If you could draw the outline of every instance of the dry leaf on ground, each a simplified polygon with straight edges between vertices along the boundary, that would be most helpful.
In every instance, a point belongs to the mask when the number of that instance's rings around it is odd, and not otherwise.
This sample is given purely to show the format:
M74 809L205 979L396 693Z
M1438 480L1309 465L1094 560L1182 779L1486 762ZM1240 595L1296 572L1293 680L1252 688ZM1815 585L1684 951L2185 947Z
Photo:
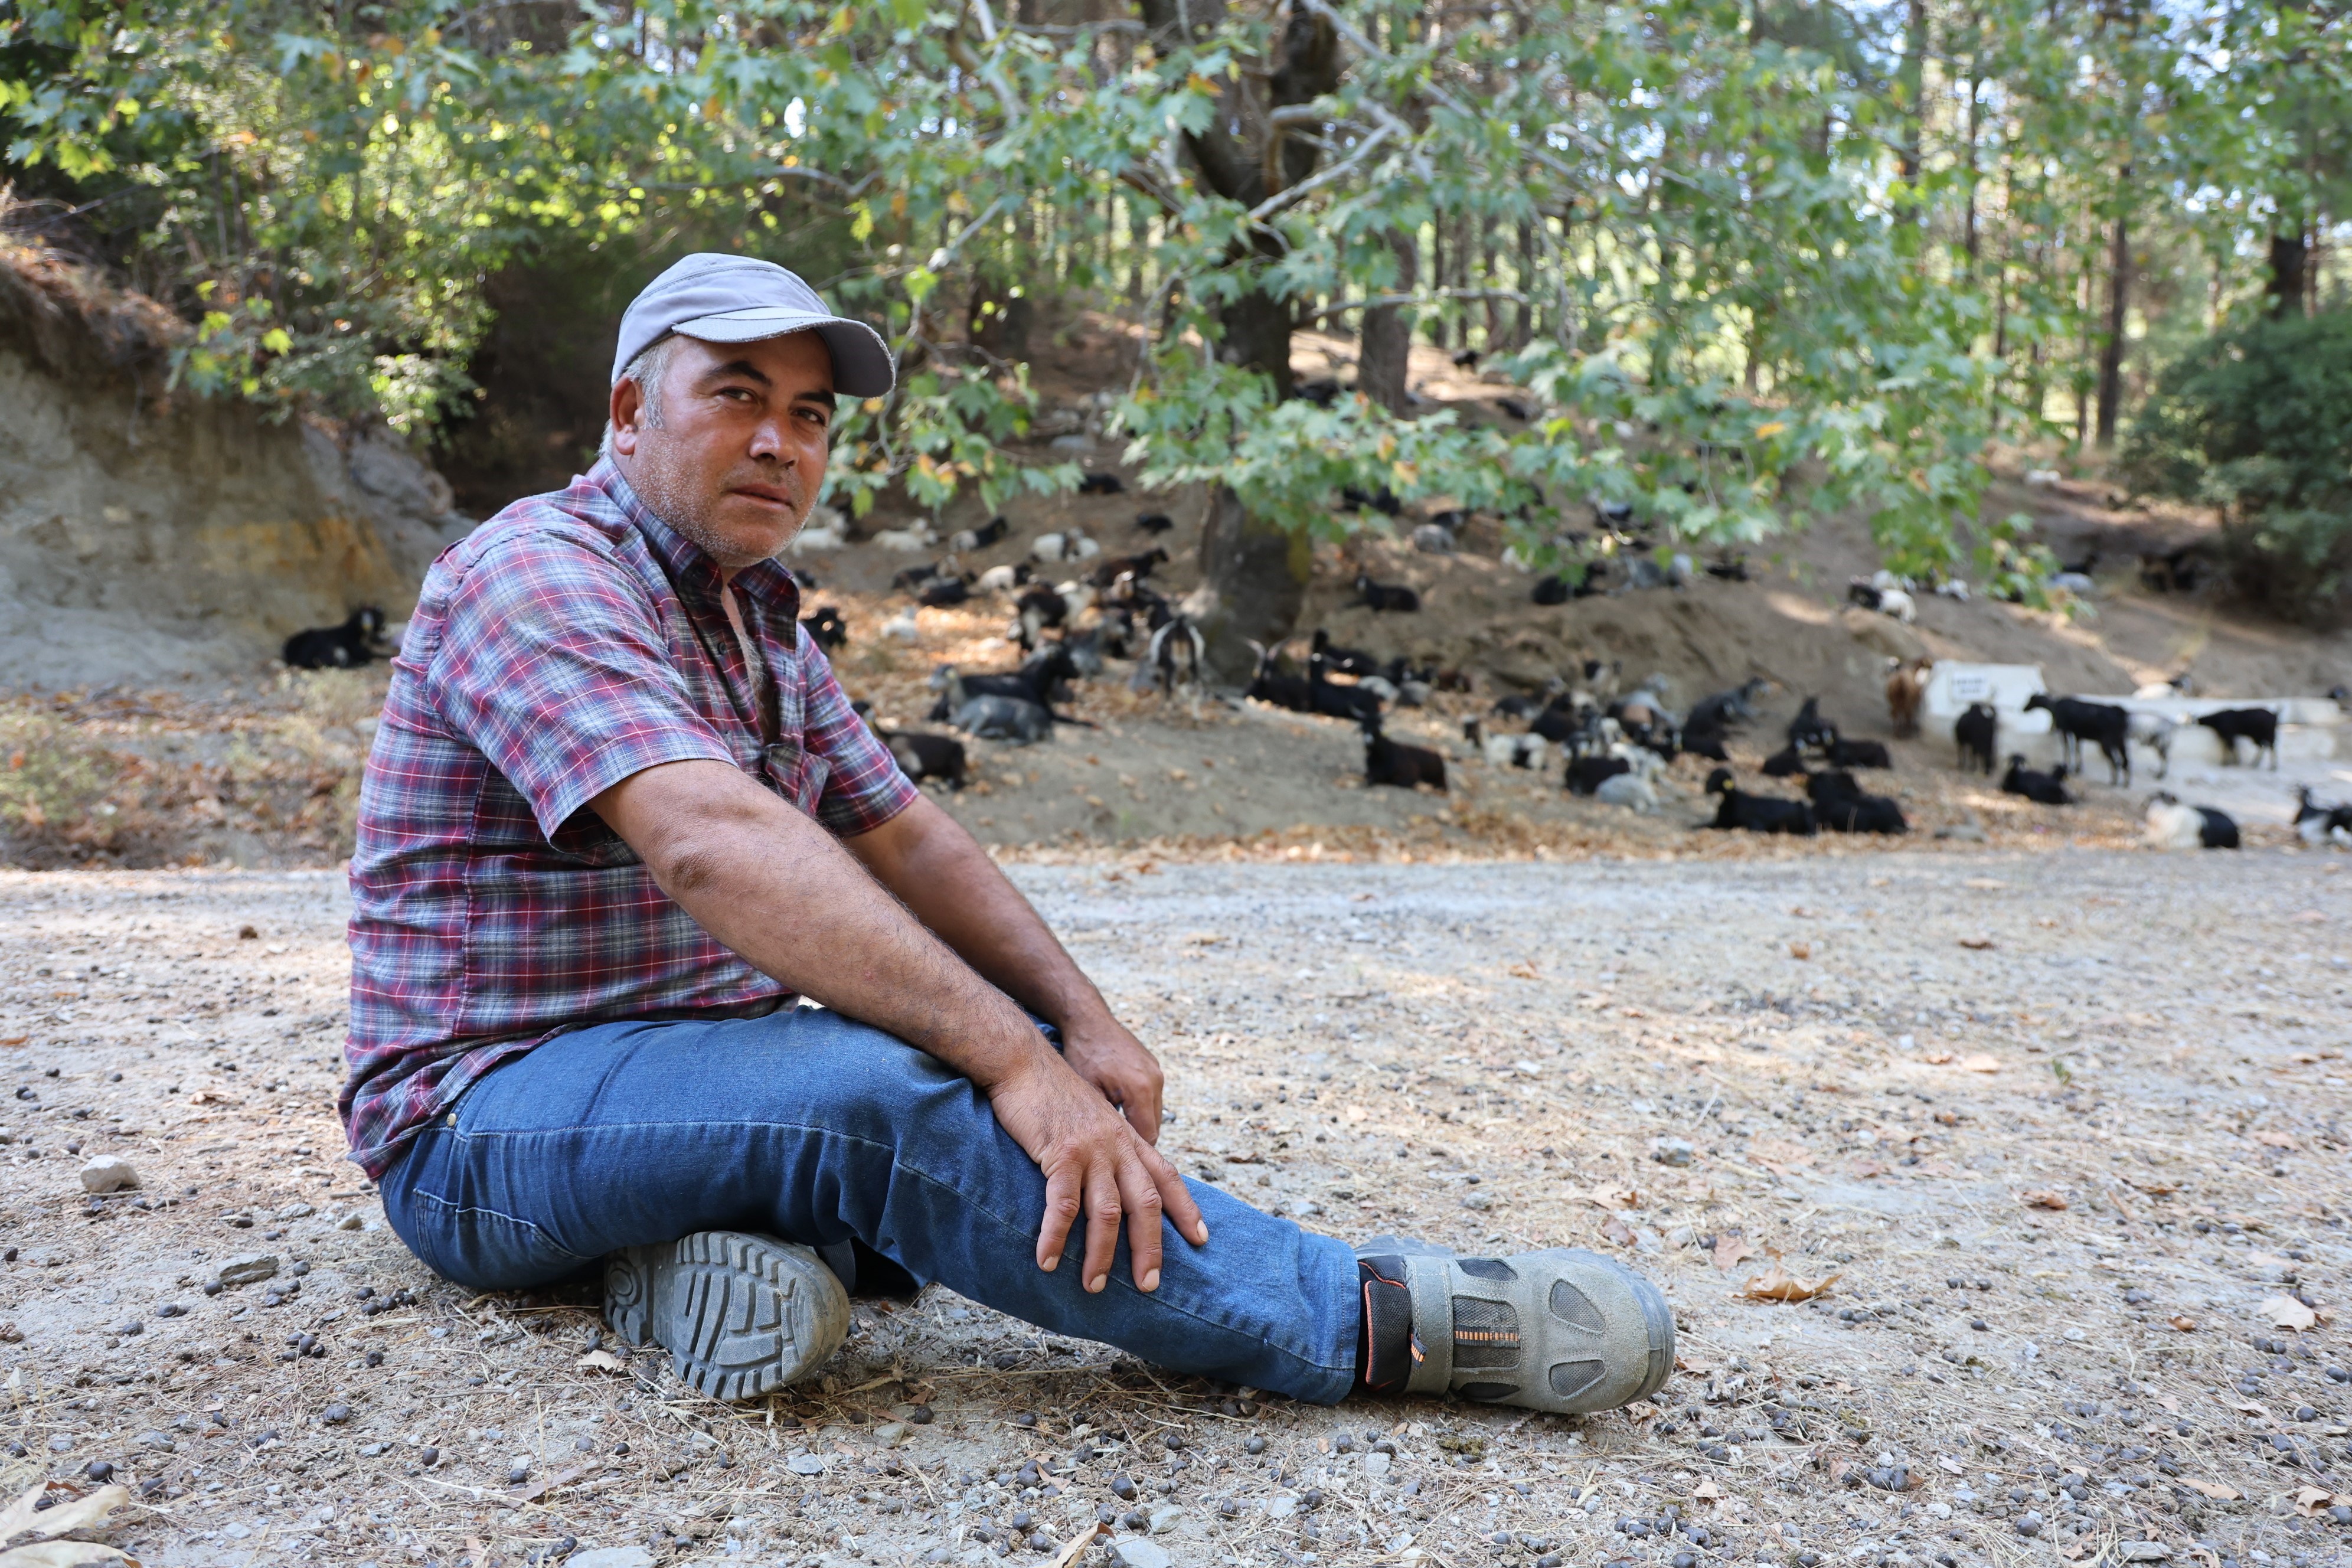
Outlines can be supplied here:
M1756 1255L1756 1250L1742 1235L1727 1231L1717 1237L1713 1249L1714 1265L1720 1271L1727 1271L1740 1261Z
M2294 1502L2297 1511L2306 1517L2315 1516L2335 1506L2352 1506L2352 1494L2336 1494L2318 1487L2306 1485L2295 1494Z
M1789 1169L1812 1164L1817 1157L1801 1144L1783 1140L1758 1139L1750 1142L1747 1152L1750 1160L1776 1175L1785 1175Z
M2298 1331L2311 1329L2318 1321L2318 1315L2314 1310L2292 1297L2277 1296L2264 1300L2262 1310L2264 1318L2276 1327Z
M1789 946L1789 954L1793 960L1810 960L1811 948L1808 942L1790 942Z
M2216 1500L2236 1500L2244 1496L2242 1492L2224 1484L2181 1476L2174 1484L2188 1488Z
M1973 951L1989 951L1995 945L1991 938L1987 937L1979 936L1959 938L1959 946Z
M1612 1213L1606 1219L1601 1227L1601 1235L1612 1244L1621 1247L1632 1247L1637 1239L1633 1230L1620 1218Z
M2288 1152L2296 1152L2300 1146L2291 1134L2274 1130L2262 1130L2253 1134L2254 1141L2266 1146Z
M1634 1188L1601 1185L1593 1188L1589 1194L1590 1201L1597 1206L1612 1211L1637 1208L1642 1205L1641 1194Z
M2166 1320L2178 1331L2184 1332L2193 1332L2198 1326L2197 1320L2184 1314L2176 1314Z
M1789 1303L1809 1300L1827 1292L1840 1277L1836 1272L1817 1280L1808 1280L1786 1272L1779 1254L1773 1253L1769 1269L1765 1274L1750 1278L1738 1294L1748 1300Z
M583 1355L575 1362L576 1368L583 1371L596 1370L621 1372L625 1370L625 1363L611 1352L604 1350L596 1350Z
M2055 1211L2065 1211L2071 1207L2066 1198L2054 1190L2027 1190L2019 1195L2024 1205Z
M131 1505L130 1492L121 1485L109 1485L77 1497L70 1487L57 1482L56 1490L62 1495L45 1510L35 1506L50 1489L50 1483L37 1484L0 1512L0 1543L29 1531L48 1538L102 1524L110 1512Z
M63 1541L47 1541L0 1552L0 1568L90 1568L91 1564L125 1565L129 1568L140 1568L140 1562L115 1547L101 1543Z
M1978 1053L1964 1057L1958 1064L1965 1071L1990 1074L2000 1072L2004 1065L2000 1058L1989 1054Z

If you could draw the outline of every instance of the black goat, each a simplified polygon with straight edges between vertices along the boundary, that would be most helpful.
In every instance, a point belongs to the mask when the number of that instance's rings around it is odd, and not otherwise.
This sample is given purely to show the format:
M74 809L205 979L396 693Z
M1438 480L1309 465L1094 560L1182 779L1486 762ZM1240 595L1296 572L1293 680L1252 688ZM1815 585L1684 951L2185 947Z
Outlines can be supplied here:
M1828 750L1827 760L1835 768L1859 767L1891 770L1893 765L1886 746L1880 742L1848 740L1841 737L1832 741Z
M1276 666L1274 650L1252 641L1248 644L1257 655L1257 664L1251 682L1244 695L1292 711L1307 712L1316 711L1311 681L1306 677L1282 672Z
M1500 411L1516 420L1523 423L1531 420L1535 412L1528 404L1518 399L1507 396L1496 399L1496 405Z
M2195 721L2215 731L2227 753L2225 762L2233 765L2237 761L2237 742L2242 738L2254 744L2256 763L2264 751L2270 753L2272 770L2275 772L2278 763L2276 745L2278 717L2274 710L2253 708L2222 710L2202 715Z
M1706 793L1721 795L1716 817L1707 826L1717 829L1808 837L1815 835L1817 826L1811 807L1805 803L1745 794L1735 787L1730 769L1720 766L1711 772L1706 782Z
M1490 708L1491 712L1523 721L1529 720L1547 707L1548 699L1525 693L1512 693L1497 699Z
M926 607L949 607L965 603L971 597L971 581L961 576L940 576L922 584L916 595L919 603Z
M1308 402L1318 406L1328 408L1334 405L1342 390L1339 383L1334 378L1321 378L1296 384L1291 395L1293 398Z
M1818 825L1827 831L1849 833L1905 834L1909 826L1895 800L1865 795L1850 773L1835 769L1811 775L1807 784Z
M993 544L1005 537L1010 526L1008 519L999 515L979 529L958 531L950 536L949 546L951 551L961 553L976 551Z
M1340 647L1332 643L1327 631L1318 628L1310 638L1310 652L1323 658L1330 670L1360 677L1379 674L1381 663L1368 651Z
M1360 574L1354 584L1362 604L1377 612L1418 612L1422 606L1418 593L1408 586L1379 584L1367 574Z
M2074 803L2063 787L2067 770L2063 763L2047 773L2028 770L2023 767L2024 758L2020 754L2012 754L2000 786L2003 793L2019 795L2040 804L2053 805L2068 805Z
M1579 795L1591 795L1602 782L1611 777L1632 772L1632 764L1622 758L1612 756L1577 756L1568 762L1563 783L1570 793Z
M1025 649L1034 648L1044 629L1063 627L1067 616L1067 603L1049 585L1039 583L1028 586L1016 601L1015 611L1021 646Z
M849 639L846 621L838 606L828 605L818 606L800 624L817 646L829 651L845 646Z
M1329 662L1322 654L1310 654L1308 684L1312 712L1364 722L1377 722L1381 710L1381 700L1378 693L1365 687L1336 685L1327 679Z
M926 563L906 567L894 574L891 579L891 586L894 591L910 592L940 574L940 568L937 563Z
M1157 535L1171 531L1174 525L1171 518L1165 513L1149 512L1139 514L1135 521L1135 527L1149 533Z
M1962 772L1970 771L1980 763L1983 775L1990 778L1994 772L1998 726L1997 711L1990 704L1974 703L1955 721L1954 734L1958 754L1958 765Z
M1761 770L1767 776L1777 777L1800 776L1806 773L1804 759L1796 746L1792 744L1780 751L1769 755L1762 764Z
M1451 363L1456 368L1475 369L1482 357L1482 352L1466 348L1454 353L1452 357Z
M383 610L374 606L363 606L354 611L340 626L307 629L291 635L282 647L282 659L288 666L299 668L346 668L362 666L386 656L379 645L386 621Z
M1066 682L1078 677L1071 652L1060 643L1053 643L1036 652L1015 672L989 674L962 674L945 665L933 678L933 685L941 694L928 716L932 722L950 721L959 701L973 697L1004 696L1046 708L1066 696ZM951 700L948 689L952 685L961 690L961 697Z
M1402 512L1402 503L1392 491L1384 487L1376 494L1369 494L1352 486L1346 486L1341 490L1342 510L1376 510L1392 519Z
M1774 683L1764 678L1755 678L1731 690L1705 697L1694 706L1685 721L1686 727L1706 724L1717 728L1727 728L1753 720L1757 715L1756 701L1771 691Z
M2043 710L2052 713L2053 726L2063 738L2063 761L2077 775L2082 772L2083 742L2095 742L2110 768L2110 784L2129 785L2131 770L2128 748L2129 710L2117 706L2089 702L2069 697L2053 698L2037 692L2026 700L2025 710Z
M1108 496L1126 493L1126 487L1121 478L1116 474L1106 472L1087 472L1083 475L1077 493L1081 495L1096 495Z
M1365 784L1412 788L1425 784L1443 793L1447 789L1444 758L1434 751L1390 740L1383 734L1377 710L1360 721L1365 739Z
M1168 561L1171 557L1165 549L1155 547L1140 553L1109 558L1097 564L1089 574L1088 580L1097 589L1108 589L1121 575L1129 575L1139 582L1150 576L1154 567Z
M961 742L950 737L914 731L881 731L877 732L909 780L940 780L957 792L964 788L968 757Z
M1538 605L1555 606L1568 603L1571 596L1571 588L1563 575L1552 574L1538 578L1532 587L1531 601Z
M1706 721L1695 716L1685 727L1680 737L1682 750L1720 763L1729 763L1726 748L1727 731L1722 722Z
M1818 696L1808 696L1788 726L1787 736L1790 747L1800 750L1810 748L1827 750L1838 739L1836 727L1820 715Z

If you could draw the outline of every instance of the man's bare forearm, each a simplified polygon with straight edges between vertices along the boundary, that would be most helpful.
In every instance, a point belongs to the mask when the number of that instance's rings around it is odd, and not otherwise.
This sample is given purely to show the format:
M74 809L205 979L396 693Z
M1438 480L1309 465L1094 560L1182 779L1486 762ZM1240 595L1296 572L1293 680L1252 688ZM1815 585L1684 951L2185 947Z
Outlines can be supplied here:
M591 805L637 850L662 888L716 938L762 972L835 1011L886 1030L953 1067L986 1089L1035 1061L1046 1047L1016 1005L878 886L866 869L820 826L724 763L688 762L648 769L596 798Z
M1106 1002L1040 917L965 829L935 803L922 798L881 827L847 841L847 848L931 931L987 981L1047 1021L1073 1030L1109 1021Z

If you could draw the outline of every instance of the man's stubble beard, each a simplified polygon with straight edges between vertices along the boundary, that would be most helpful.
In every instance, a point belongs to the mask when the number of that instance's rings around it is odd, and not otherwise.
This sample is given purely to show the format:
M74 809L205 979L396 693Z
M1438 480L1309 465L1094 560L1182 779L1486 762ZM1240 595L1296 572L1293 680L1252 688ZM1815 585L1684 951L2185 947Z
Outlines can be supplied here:
M668 528L702 551L730 574L759 559L772 559L782 552L806 524L804 513L770 555L747 559L723 539L712 518L721 495L696 488L696 475L667 460L672 449L653 427L641 437L629 483L643 505Z

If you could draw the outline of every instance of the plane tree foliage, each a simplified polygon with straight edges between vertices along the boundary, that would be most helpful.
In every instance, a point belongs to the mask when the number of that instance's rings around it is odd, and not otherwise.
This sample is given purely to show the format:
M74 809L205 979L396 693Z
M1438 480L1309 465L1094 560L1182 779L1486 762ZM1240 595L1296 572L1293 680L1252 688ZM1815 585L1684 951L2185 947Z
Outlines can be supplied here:
M1347 489L1497 510L1528 562L1550 563L1598 504L1623 502L1688 546L1738 545L1832 509L1865 514L1893 564L1923 573L2019 557L2011 530L1975 537L1991 439L2088 433L2089 408L2121 382L2131 282L2147 233L2212 260L2204 325L2261 285L2248 247L2327 225L2345 80L2341 17L2257 5L2210 15L1993 1L1948 14L1924 0L1874 13L1810 0L1531 0L1476 6L1341 0L818 4L799 0L643 0L637 4L55 0L0 23L0 112L16 184L121 230L132 271L190 314L184 381L425 427L465 406L467 356L488 325L482 279L560 235L635 257L683 234L782 258L885 331L902 356L901 389L844 420L833 493L860 512L894 488L920 507L1068 485L1074 470L1015 455L1034 411L1020 354L989 327L1040 294L1087 301L1126 324L1136 349L1110 420L1151 483L1213 486L1213 576L1297 575L1300 542L1380 523L1337 500ZM1375 349L1400 330L1484 353L1529 396L1527 421L1480 422L1417 401ZM1291 340L1305 329L1355 335L1366 351L1357 391L1311 399L1291 384Z

